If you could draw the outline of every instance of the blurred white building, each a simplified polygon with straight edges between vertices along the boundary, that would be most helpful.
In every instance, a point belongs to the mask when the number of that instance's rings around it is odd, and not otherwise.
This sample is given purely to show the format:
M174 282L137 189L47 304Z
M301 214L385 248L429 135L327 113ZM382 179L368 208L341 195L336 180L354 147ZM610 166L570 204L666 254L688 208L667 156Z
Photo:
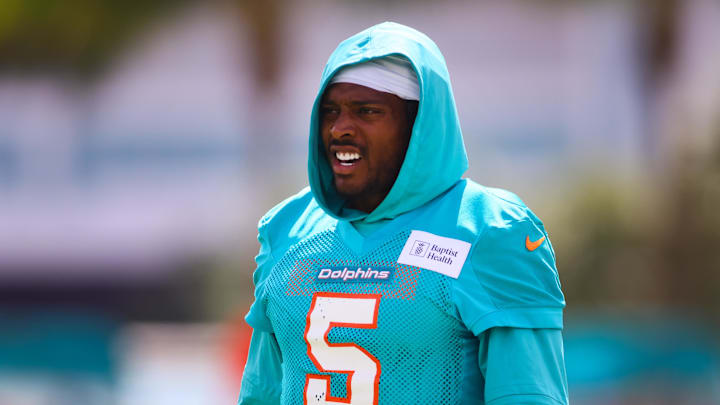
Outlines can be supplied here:
M431 2L363 3L324 1L289 2L282 17L281 75L275 88L257 88L252 72L253 52L241 20L216 5L197 6L151 30L117 59L101 79L83 91L56 77L0 77L0 279L18 279L60 276L114 280L160 276L180 262L218 254L232 254L241 246L254 244L254 223L267 208L305 184L306 142L310 108L326 58L341 39L373 24L389 19L421 29L437 42L448 62L471 163L468 175L481 183L508 188L534 203L557 193L564 182L578 173L600 169L611 176L625 176L648 170L648 162L670 155L679 127L690 121L699 144L709 143L705 128L717 113L720 65L718 4L709 0L683 2L678 65L659 90L648 91L643 82L638 11L630 2L460 2L436 4Z

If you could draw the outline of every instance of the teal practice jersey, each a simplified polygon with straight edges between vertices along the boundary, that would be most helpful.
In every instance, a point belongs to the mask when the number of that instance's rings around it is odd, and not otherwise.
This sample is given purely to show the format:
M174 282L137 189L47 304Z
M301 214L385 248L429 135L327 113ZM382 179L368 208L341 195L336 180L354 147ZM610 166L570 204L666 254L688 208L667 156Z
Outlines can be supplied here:
M398 24L384 22L343 41L328 61L313 111L310 130L309 187L270 210L259 222L260 251L254 276L256 298L246 319L254 330L254 342L243 382L240 404L449 404L568 403L560 334L564 304L551 243L541 221L512 193L482 186L461 177L468 165L445 62L435 44L421 33ZM334 189L331 171L318 138L318 102L330 78L342 67L391 54L402 55L411 61L420 81L421 100L406 157L396 181L383 202L371 214L349 210Z
M502 199L493 191L462 179L455 186L419 209L403 214L365 238L349 223L325 216L307 191L287 202L273 215L269 225L261 226L261 242L271 246L258 267L256 301L246 319L257 330L273 332L282 353L282 404L313 404L340 403L345 400L353 404L455 404L484 403L483 377L478 366L478 336L492 327L541 328L561 328L563 301L555 271L553 253L541 224L524 206ZM485 220L458 224L457 218L478 216ZM527 240L543 242L533 251L527 250ZM285 246L278 248L272 246L274 237L282 237ZM296 216L301 211L304 221L283 221ZM481 222L486 229L474 229Z

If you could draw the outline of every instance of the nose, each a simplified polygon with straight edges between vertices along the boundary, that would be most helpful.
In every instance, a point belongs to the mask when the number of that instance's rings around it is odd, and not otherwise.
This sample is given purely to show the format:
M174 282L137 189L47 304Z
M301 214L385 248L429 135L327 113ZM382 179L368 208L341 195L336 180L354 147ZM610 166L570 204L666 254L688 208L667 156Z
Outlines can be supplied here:
M355 128L349 113L343 109L341 109L337 117L334 121L330 127L330 133L332 137L338 139L347 136L354 136L355 132Z

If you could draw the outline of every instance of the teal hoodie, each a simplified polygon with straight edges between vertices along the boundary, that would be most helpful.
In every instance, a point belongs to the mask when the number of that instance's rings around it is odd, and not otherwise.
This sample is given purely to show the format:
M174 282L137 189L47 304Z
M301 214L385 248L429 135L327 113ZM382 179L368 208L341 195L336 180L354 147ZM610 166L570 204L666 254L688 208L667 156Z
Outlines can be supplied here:
M315 379L323 364L311 363L309 353L314 350L307 336L317 296L378 297L377 324L371 328L333 327L325 336L329 343L356 343L383 364L379 386L362 388L379 394L379 404L441 403L446 404L567 404L567 391L561 335L564 301L555 264L555 255L542 222L511 192L487 188L462 177L468 163L447 70L442 55L434 43L422 33L399 24L383 22L343 41L329 59L312 111L308 166L310 186L271 209L259 222L258 231L261 246L254 275L255 301L245 318L254 330L239 401L241 405L301 404L307 379ZM392 189L376 209L369 213L343 209L344 200L334 191L332 170L323 152L318 128L320 100L331 77L343 67L392 54L403 55L412 62L420 83L420 104L406 156ZM321 279L322 272L334 272L382 267L393 274L387 282ZM329 372L334 397L350 396L340 372Z
M434 42L425 35L413 29L396 23L387 22L372 27L357 34L342 42L331 56L323 72L321 85L313 106L310 128L308 170L310 188L316 201L330 215L336 218L363 223L371 223L385 219L391 219L423 205L455 184L468 168L468 162L448 73L444 59ZM333 184L333 172L327 160L319 134L319 115L322 96L331 78L343 67L398 53L410 60L418 76L420 89L420 104L405 159L399 174L391 190L379 206L369 214L354 211L346 212L342 210L344 201L335 191Z

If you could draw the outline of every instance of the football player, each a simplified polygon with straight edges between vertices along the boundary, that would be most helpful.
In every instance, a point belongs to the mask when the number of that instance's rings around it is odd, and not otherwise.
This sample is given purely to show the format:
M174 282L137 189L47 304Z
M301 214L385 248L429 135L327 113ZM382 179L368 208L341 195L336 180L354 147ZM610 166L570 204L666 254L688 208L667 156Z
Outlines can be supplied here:
M561 329L564 301L555 264L555 255L542 222L511 192L484 187L462 176L468 163L446 64L437 46L425 34L396 23L382 23L359 33L342 42L328 60L313 108L309 134L308 187L271 209L259 222L260 250L254 275L255 301L245 319L254 329L238 404L351 404L356 405L449 404L568 404Z

